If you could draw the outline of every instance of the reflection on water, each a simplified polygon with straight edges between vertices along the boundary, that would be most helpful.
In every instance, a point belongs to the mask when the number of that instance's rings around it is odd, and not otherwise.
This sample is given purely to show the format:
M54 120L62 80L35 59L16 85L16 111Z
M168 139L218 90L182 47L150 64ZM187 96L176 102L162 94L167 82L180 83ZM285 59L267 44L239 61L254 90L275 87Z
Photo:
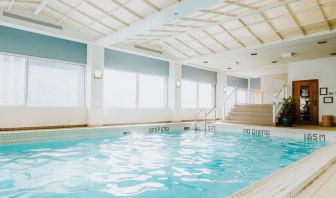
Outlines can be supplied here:
M251 138L242 134L216 133L175 132L168 134L156 134L146 135L132 134L128 136L91 139L78 141L58 142L6 146L0 147L0 197L135 197L139 198L146 197L190 197L195 198L202 197L225 197L261 178L305 156L323 145L301 142L296 140L281 138Z

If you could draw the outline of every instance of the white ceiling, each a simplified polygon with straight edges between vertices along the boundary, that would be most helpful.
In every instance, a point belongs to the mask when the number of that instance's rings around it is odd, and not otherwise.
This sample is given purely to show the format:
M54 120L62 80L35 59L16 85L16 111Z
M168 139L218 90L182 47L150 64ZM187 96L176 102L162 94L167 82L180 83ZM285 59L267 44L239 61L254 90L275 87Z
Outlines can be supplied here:
M334 39L336 24L336 0L181 0L0 0L0 11L14 14L60 26L61 30L26 22L0 15L0 24L22 28L27 30L101 45L133 51L189 63L196 65L225 70L228 66L233 67L232 72L246 73L252 76L256 76L268 72L269 62L275 60L279 61L271 71L276 72L285 71L288 60L279 59L280 53L292 51L298 54L291 61L295 61L325 57L334 49L332 45L336 46ZM320 39L329 39L328 44L321 46L316 46L316 41ZM258 49L258 56L252 57L248 55L254 49ZM264 68L258 73L246 72L257 68ZM152 49L149 51L134 47L135 45ZM202 64L205 59L210 63ZM236 61L240 61L237 66Z
M205 67L209 67L251 77L258 77L262 75L277 73L286 73L288 63L313 59L331 57L330 53L336 52L336 32L331 32L325 34L293 40L273 43L248 48L244 48L227 52L223 52L211 55L185 60L185 63L188 63ZM282 58L281 55L285 53L291 53L289 52L295 53L294 58ZM318 44L318 41L328 41L324 44ZM254 52L258 52L256 56L249 55ZM277 63L272 63L273 61L277 61ZM205 60L209 63L204 63ZM227 69L231 67L233 69Z

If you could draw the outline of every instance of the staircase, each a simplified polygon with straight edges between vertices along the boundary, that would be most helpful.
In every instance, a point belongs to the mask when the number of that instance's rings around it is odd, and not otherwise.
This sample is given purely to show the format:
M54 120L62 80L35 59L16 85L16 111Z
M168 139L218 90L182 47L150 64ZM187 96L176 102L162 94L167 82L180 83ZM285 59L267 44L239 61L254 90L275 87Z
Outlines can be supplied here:
M229 123L245 124L258 125L270 126L273 125L273 108L272 104L240 104L238 105L234 105L230 112L228 114L225 118L224 122Z

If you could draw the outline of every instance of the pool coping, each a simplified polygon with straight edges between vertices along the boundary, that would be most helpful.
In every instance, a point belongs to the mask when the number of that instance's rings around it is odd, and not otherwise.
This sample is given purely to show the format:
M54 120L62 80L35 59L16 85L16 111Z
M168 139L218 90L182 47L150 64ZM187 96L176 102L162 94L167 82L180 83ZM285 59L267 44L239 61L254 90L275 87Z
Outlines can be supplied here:
M129 125L106 126L87 128L88 127L78 128L73 128L51 129L32 130L28 130L22 131L23 130L13 131L4 131L0 133L0 146L13 144L34 143L44 141L49 141L68 140L82 138L97 137L101 137L115 135L124 135L132 133L157 133L168 132L178 130L185 130L186 128L191 129L194 123L190 122L184 122L182 123L163 123L151 124Z

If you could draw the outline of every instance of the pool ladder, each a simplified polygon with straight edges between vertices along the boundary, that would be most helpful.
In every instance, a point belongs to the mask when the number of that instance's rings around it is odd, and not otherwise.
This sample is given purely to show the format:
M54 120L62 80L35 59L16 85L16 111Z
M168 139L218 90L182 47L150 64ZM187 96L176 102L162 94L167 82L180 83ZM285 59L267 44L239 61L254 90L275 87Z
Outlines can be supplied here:
M217 117L217 108L215 107L207 111L207 109L205 108L202 109L196 114L194 124L195 131L198 130L199 130L201 129L197 127L198 119L198 117L202 114L200 113L204 112L204 131L207 131L207 123L209 122L208 120L208 116L213 112L215 112L214 117L214 123L215 123L217 119L216 115Z

